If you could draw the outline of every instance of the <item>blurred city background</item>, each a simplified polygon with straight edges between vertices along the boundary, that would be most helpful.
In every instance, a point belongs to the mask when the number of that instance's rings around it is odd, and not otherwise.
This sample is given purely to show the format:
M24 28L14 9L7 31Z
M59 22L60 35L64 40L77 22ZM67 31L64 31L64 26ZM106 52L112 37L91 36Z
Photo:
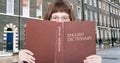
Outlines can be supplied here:
M120 61L120 24L120 0L68 0L75 14L77 21L95 21L96 23L96 48L97 54L102 56L103 58L103 63L118 63L118 61ZM25 24L28 19L34 19L43 20L44 15L46 8L50 5L53 0L0 0L0 61L4 59L6 59L6 57L2 57L5 56L10 56L8 57L7 58L12 58L14 57L10 55L17 55L18 51L24 48L24 41L25 33L24 35L25 29ZM4 62L0 62L1 63L6 63Z

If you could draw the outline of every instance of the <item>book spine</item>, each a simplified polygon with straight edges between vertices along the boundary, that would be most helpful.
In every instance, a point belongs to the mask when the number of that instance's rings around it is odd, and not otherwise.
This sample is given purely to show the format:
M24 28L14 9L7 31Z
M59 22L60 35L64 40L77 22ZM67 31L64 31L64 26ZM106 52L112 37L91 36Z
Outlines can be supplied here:
M55 51L55 63L64 63L63 52L63 26L62 25L64 24L60 24L57 28L56 36L56 40Z

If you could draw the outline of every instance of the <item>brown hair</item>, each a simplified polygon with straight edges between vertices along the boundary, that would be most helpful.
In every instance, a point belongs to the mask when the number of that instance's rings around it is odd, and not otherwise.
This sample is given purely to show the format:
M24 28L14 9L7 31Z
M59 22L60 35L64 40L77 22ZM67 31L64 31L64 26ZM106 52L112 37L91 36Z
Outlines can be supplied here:
M51 15L54 13L59 12L67 12L65 13L69 14L70 19L71 21L75 21L76 20L73 12L71 7L69 3L62 0L57 0L51 4L50 5L47 10L44 17L44 20L50 20L51 19Z

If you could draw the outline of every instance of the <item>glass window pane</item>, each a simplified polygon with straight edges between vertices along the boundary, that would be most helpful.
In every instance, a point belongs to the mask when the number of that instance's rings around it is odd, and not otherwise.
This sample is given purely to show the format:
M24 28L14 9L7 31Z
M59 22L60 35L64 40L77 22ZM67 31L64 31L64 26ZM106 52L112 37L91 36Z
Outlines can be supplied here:
M97 6L96 1L97 0L93 0L94 2L94 6L96 7Z
M84 0L84 3L87 3L88 0Z
M90 20L93 20L93 13L94 12L90 11Z
M90 0L90 5L92 5L92 0Z
M8 14L12 14L13 16L14 12L14 0L7 0L7 6L6 4L7 8L6 6L7 10L6 13Z
M77 11L78 17L78 19L81 20L81 10L79 6Z
M101 8L101 1L99 1L99 8Z
M29 11L30 7L30 0L23 0L23 16L25 17L29 17L30 14L29 13L30 9Z
M43 19L42 18L42 2L38 1L37 1L36 10L36 14L37 18Z
M95 17L95 21L97 22L98 21L97 18L98 20L97 13L97 12L94 13Z

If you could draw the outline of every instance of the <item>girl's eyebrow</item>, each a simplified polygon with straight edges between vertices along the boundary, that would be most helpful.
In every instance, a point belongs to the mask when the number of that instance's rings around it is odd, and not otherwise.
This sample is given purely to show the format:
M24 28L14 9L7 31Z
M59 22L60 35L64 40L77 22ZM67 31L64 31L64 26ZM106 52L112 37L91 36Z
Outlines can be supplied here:
M69 15L63 15L63 17L69 17ZM57 15L52 15L55 16L59 16Z

